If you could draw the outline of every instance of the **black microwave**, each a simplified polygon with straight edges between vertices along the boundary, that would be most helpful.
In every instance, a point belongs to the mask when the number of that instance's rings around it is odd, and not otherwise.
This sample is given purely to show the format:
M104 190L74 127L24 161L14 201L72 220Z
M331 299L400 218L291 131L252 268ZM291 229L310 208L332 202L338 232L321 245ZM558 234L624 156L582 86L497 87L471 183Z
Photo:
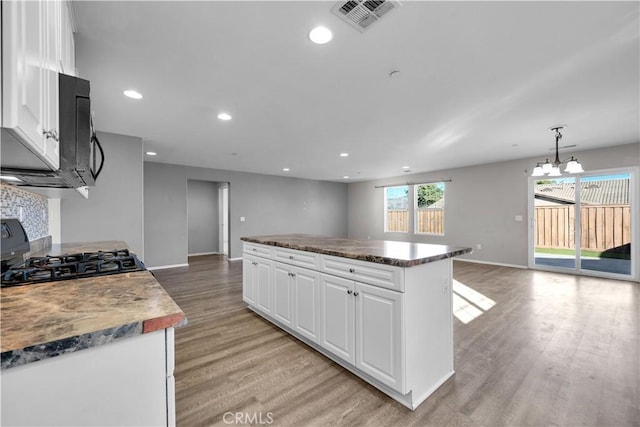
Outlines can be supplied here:
M58 188L76 188L86 186L94 186L104 164L104 152L93 128L92 121L90 97L90 82L84 79L59 73L59 170L52 170L41 160L22 145L15 136L3 129L2 158L1 171L3 176L10 176L15 178L11 183L21 186Z

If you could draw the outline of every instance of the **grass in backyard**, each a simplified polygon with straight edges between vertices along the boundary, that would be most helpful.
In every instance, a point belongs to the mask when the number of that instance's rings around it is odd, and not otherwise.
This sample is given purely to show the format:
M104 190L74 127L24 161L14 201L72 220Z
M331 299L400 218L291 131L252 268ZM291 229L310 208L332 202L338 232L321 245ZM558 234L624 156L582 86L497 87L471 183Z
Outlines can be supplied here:
M613 258L618 259L630 260L630 253L616 253L595 251L581 250L581 257ZM535 250L536 253L542 253L562 255L575 255L576 251L571 249L549 248L540 248L536 247Z

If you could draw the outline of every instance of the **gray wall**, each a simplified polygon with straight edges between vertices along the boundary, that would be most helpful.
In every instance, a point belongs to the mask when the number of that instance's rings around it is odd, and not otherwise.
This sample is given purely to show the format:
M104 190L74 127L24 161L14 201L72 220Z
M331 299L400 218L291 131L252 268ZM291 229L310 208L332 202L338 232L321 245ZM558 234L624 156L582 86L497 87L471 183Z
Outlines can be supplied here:
M189 180L187 183L188 243L188 254L199 254L217 252L219 251L219 231L218 183L202 181Z
M98 137L105 151L105 165L95 187L89 187L89 199L77 198L61 200L61 239L62 243L85 241L118 240L126 241L134 252L144 259L143 225L143 158L141 138L109 133L98 132Z
M217 182L229 182L230 226L230 258L241 258L242 245L239 237L246 236L285 233L307 233L347 237L347 185L342 183L325 182L221 170L144 162L145 264L150 267L186 264L188 248L187 241L188 232L187 219L187 180L195 180ZM246 222L240 222L241 215L246 218Z
M406 175L387 179L349 184L348 230L350 238L361 239L398 240L472 247L475 251L464 258L482 261L527 266L528 226L527 212L528 182L531 168L539 158L488 164L427 173ZM451 178L452 182L446 184L445 236L416 235L412 233L384 233L383 189L374 189L376 185L410 182L417 183ZM640 144L632 144L575 153L586 170L591 171L603 169L640 165ZM523 215L523 222L515 222L515 215ZM482 246L481 251L475 248L479 242Z

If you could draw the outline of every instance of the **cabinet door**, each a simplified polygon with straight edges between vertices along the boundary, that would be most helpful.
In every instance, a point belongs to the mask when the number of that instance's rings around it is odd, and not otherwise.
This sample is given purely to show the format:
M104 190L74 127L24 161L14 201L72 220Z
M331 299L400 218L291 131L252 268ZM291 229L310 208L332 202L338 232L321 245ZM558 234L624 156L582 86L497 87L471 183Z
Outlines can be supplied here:
M356 331L356 367L394 389L404 394L403 349L404 347L402 317L402 293L360 283L356 283L354 295L355 295Z
M255 276L254 278L255 282L256 302L258 308L266 313L271 313L272 309L272 291L271 268L271 263L265 260L256 258L255 261L258 265L254 265L255 270Z
M290 275L289 267L278 263L273 263L273 271L273 316L280 322L289 327L293 328L293 319L294 311L293 307L294 301L294 281Z
M295 304L294 329L306 337L315 342L319 342L320 338L320 286L319 273L301 268L291 268L292 279L295 289Z
M46 18L45 23L44 62L44 95L42 123L44 134L44 149L43 153L47 161L55 168L59 168L59 80L58 73L61 67L60 59L61 55L61 3L58 1L46 1L44 9Z
M44 145L43 128L45 69L45 1L10 1L2 3L2 45L3 127L10 128L36 153L43 154L45 149Z
M245 255L243 258L243 300L250 305L255 305L255 299L254 282L255 270L254 268L258 263L252 258Z
M353 293L354 285L353 281L324 274L320 274L321 330L320 343L324 348L352 364L355 363L354 318L354 297Z
M60 58L61 65L60 72L69 75L76 75L75 68L75 44L73 30L73 25L71 19L70 5L66 1L62 3L61 16L61 60Z

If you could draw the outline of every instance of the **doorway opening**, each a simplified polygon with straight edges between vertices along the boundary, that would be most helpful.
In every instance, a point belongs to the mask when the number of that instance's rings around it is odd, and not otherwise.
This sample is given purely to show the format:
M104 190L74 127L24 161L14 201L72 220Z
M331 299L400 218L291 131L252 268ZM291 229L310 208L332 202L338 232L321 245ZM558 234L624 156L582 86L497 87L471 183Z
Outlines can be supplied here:
M529 193L530 230L529 235L529 267L539 269L626 280L638 280L638 243L636 238L638 226L638 201L637 170L633 168L586 173L577 176L530 178Z
M217 254L229 256L229 183L224 182L193 180L187 180L187 199L188 257L195 256Z

